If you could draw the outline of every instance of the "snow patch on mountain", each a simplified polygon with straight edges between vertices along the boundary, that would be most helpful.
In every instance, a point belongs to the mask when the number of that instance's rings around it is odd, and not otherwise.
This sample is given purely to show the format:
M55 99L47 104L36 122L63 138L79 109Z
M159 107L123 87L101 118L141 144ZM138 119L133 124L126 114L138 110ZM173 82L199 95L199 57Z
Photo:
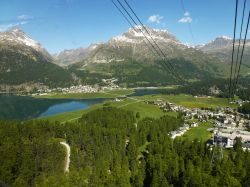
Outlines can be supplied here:
M144 40L147 41L146 37L152 42L153 42L152 39L158 42L165 42L176 43L181 44L181 42L176 39L174 35L173 35L168 31L167 30L153 29L145 26L143 27L141 26L137 26L139 27L131 28L126 32L121 35L111 38L111 40L109 40L109 43L116 42L135 43L140 43Z
M0 41L8 41L17 43L32 47L38 51L43 50L41 44L36 41L32 39L24 33L21 29L17 28L14 29L6 32L4 32L0 33Z
M218 37L226 40L232 40L233 38L223 35L224 36Z

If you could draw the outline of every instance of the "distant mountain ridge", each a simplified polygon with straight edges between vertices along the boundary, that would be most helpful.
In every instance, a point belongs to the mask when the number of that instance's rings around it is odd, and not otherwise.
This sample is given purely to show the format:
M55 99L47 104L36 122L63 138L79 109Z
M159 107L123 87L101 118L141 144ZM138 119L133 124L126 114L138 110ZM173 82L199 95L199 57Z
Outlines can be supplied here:
M130 28L129 30L103 43L93 44L86 48L82 48L65 50L57 54L51 55L36 41L27 36L22 30L16 29L6 32L0 33L0 85L18 85L26 83L36 84L40 84L54 87L71 85L77 82L81 81L87 84L101 83L103 78L118 78L118 84L125 86L157 86L173 84L178 84L169 72L166 64L171 63L174 67L175 71L179 73L185 80L193 82L193 81L206 80L213 78L226 78L230 72L227 63L222 63L227 57L228 53L231 49L231 38L223 36L216 39L204 45L195 47L191 47L182 43L171 33L166 30L153 29L146 27L150 35L149 39L153 38L163 52L165 57L154 52L150 44L146 45L147 41L138 27L136 30ZM249 68L244 68L243 74L250 73ZM248 51L249 41L247 41L246 54L249 55L250 51ZM64 68L58 66L58 65L66 67Z
M176 49L191 49L190 51L193 49L198 50L210 55L210 57L215 57L223 62L230 61L230 54L232 51L232 43L233 39L227 36L222 36L218 37L211 41L207 43L202 45L198 45L194 47L184 44L176 38L173 34L166 30L154 29L147 27L147 29L152 37L157 43L163 47L169 58L175 58L179 55L181 55ZM112 46L123 47L130 45L131 46L132 44L134 49L143 48L148 48L144 41L146 41L143 34L140 31L141 28L133 29L131 28L127 31L120 35L113 37L106 43L94 44L90 45L89 47L66 50L54 55L55 63L61 66L66 66L78 63L78 65L80 61L85 61L89 59L95 52L98 47L100 52L100 48L108 44ZM249 38L246 42L245 53L245 57L243 60L245 64L250 64L250 42ZM110 58L103 59L100 54L91 60L97 63L103 63L114 60ZM152 53L150 50L149 53L144 53L146 58L152 58ZM118 58L115 60L121 61L125 60L122 58ZM236 47L237 47L239 40L236 40ZM147 51L147 49L142 49L143 51ZM179 54L174 56L174 52L175 53ZM135 56L137 55L135 49Z
M141 42L140 40L144 39L145 37L141 32L141 30L145 30L141 27L139 27L135 29L131 28L126 32L121 35L114 37L109 41L112 42L119 42L136 43ZM150 35L149 39L153 38L153 39L158 41L161 40L167 41L168 40L172 42L181 43L179 40L177 40L175 36L166 30L154 29L147 27L146 28ZM145 34L146 35L147 35L146 31Z
M64 67L64 66L68 66L72 64L80 61L85 59L91 51L95 49L99 44L93 44L86 48L81 47L76 49L66 49L60 52L53 55L54 61L54 63Z
M223 36L222 37L218 37L210 42L204 45L200 45L196 47L197 49L201 50L206 53L220 59L220 60L224 62L229 63L231 62L231 58L233 46L233 39L229 37ZM250 67L250 39L247 39L246 41L243 59L243 64L249 65ZM239 43L239 39L236 39L235 42L235 52L237 52L237 50ZM243 40L241 40L241 44L240 53L242 48L243 42Z
M130 28L128 31L118 36L113 37L107 42L100 45L89 53L89 57L84 61L87 63L106 63L110 62L114 60L122 61L126 58L131 58L131 54L135 59L150 59L161 58L159 57L155 57L153 51L151 44L146 45L145 42L148 43L144 36L139 29L134 30ZM186 45L181 43L175 36L166 30L153 29L148 27L146 28L150 34L149 40L154 39L156 43L160 46L169 58L173 58L180 57L183 52L197 51L197 50ZM159 56L158 54L155 55Z
M6 32L0 32L0 89L9 85L15 86L20 84L33 85L39 84L50 86L65 85L73 83L73 78L71 74L66 70L52 63L53 57L37 42L25 34L22 30L16 28Z
M5 32L0 33L0 42L2 43L6 43L8 42L14 45L14 44L19 45L17 44L28 46L36 50L36 51L41 53L51 61L53 59L51 55L41 46L41 44L31 38L19 28L14 28L13 30Z
M115 46L124 46L133 45L136 47L135 48L140 45L144 45L143 48L147 47L144 42L145 41L143 33L142 35L139 28L135 30L131 28L128 31L118 36L112 37L109 41L105 43L93 44L86 48L80 48L68 50L65 50L52 56L55 58L55 63L59 65L64 66L75 64L75 63L86 59L90 56L94 54L97 49L100 50L103 46L107 44ZM189 48L189 46L183 44L178 40L177 40L175 36L166 30L163 30L147 28L150 33L151 37L158 42L164 41L164 43L171 43L174 45L180 45L180 46ZM98 56L95 60L95 62L105 63L103 59L99 61L99 57ZM148 53L150 54L143 54L147 56L147 57L152 56L152 54Z
M150 44L146 45L146 41L144 35L137 30L129 29L129 30L118 36L112 38L106 42L99 45L86 56L82 61L72 64L70 67L74 69L78 69L113 77L118 77L123 84L136 82L141 85L145 83L147 85L153 82L157 85L160 81L160 85L166 83L174 83L170 80L173 79L163 63L163 55L158 55L162 52L157 53L153 52L153 50ZM165 57L164 59L165 63L172 63L178 73L183 76L183 78L189 81L205 79L216 77L226 77L228 74L228 67L217 58L207 54L196 48L186 45L181 42L172 34L166 30L153 29L148 27L146 28L150 34L149 41L152 37L163 52Z

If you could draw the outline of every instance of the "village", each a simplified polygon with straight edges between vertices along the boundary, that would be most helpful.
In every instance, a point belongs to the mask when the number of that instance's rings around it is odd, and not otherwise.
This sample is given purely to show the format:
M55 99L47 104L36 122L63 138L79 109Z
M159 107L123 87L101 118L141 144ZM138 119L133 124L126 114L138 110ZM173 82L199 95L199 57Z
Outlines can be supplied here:
M250 132L246 129L250 127L250 115L245 115L238 112L231 108L227 107L220 107L213 109L185 108L187 107L177 105L173 103L163 101L159 99L155 101L144 101L148 104L156 105L160 108L166 112L171 112L169 111L177 112L181 112L184 116L185 121L182 127L175 131L173 131L169 134L172 139L182 136L191 128L196 127L202 122L212 121L215 127L206 129L212 133L210 144L214 144L218 143L225 148L232 148L235 142L236 138L240 138L242 142L242 149L250 149Z
M212 144L219 143L225 148L230 148L234 145L236 138L241 138L242 143L244 149L250 149L250 132L246 130L250 128L250 115L242 114L238 112L234 109L229 107L222 107L201 109L199 108L189 108L175 104L170 102L163 101L160 99L150 101L143 101L147 104L152 104L157 106L165 112L179 112L183 114L185 121L182 127L175 131L172 131L169 135L174 139L177 137L183 136L190 129L198 126L202 123L208 122L209 121L213 123L214 127L207 130L212 133L211 140ZM115 90L120 88L115 83L118 79L113 78L111 79L104 79L101 81L105 84L103 86L95 85L84 85L72 86L68 88L60 88L60 87L52 89L45 88L43 89L37 90L37 92L31 95L45 95L53 93L60 93L64 94L77 93L90 93L103 92L107 90ZM244 103L250 101L237 101L233 103L240 106ZM121 101L117 97L114 101ZM199 96L193 96L196 98Z
M102 92L106 90L110 90L119 89L120 87L116 84L114 83L119 80L115 78L110 78L112 79L102 79L102 81L103 85L101 86L97 84L95 85L79 85L62 88L60 87L54 88L42 87L30 95L35 96L42 96L47 95L53 93L71 94L72 93L91 93Z
M96 87L88 85L79 85L77 86L73 86L66 88L62 88L60 87L51 89L47 88L38 89L36 92L31 94L33 96L39 95L40 96L47 95L53 93L60 93L64 94L73 93L94 93L99 91L99 87Z

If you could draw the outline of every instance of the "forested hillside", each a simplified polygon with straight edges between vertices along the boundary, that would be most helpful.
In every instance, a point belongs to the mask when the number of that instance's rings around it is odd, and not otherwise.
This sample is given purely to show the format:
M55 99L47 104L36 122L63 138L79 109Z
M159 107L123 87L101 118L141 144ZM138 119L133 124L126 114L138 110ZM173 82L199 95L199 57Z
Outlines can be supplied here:
M177 128L183 124L181 113L177 118L166 116L156 119L147 118L141 119L135 118L134 114L130 112L116 108L105 107L86 114L77 122L62 124L43 121L32 121L19 123L13 122L0 122L0 179L1 183L11 186L41 186L45 187L62 186L155 186L209 186L213 187L220 186L249 186L250 182L249 178L250 174L250 154L241 150L239 142L232 150L228 150L223 160L218 160L216 164L211 165L211 153L210 148L206 146L204 142L189 142L178 139L174 141L168 136L169 132ZM64 165L66 150L59 142L65 141L70 145L71 149L69 173L64 173Z
M76 67L74 64L70 69L77 72L78 77L82 77L85 82L92 84L101 82L102 78L118 78L117 83L121 86L133 87L144 86L163 86L177 84L181 84L181 82L176 78L173 75L168 69L166 64L170 63L174 66L176 71L182 78L188 82L209 80L223 77L224 79L226 75L225 71L223 70L223 65L213 63L205 64L194 63L194 61L186 60L183 58L178 58L174 59L170 59L165 62L161 60L156 60L152 63L148 63L148 60L142 61L135 61L131 59L127 60L124 62L119 62L113 61L107 64L90 64L84 68L86 69L80 71L75 69ZM95 79L91 78L91 77L95 76ZM88 77L85 76L88 75Z
M120 85L125 85L130 87L137 86L158 86L174 84L179 84L171 74L169 70L169 67L173 66L175 70L184 80L192 82L193 81L205 80L213 78L224 78L228 76L228 72L227 65L216 58L213 58L199 50L192 48L190 48L179 41L171 34L167 31L148 28L157 39L157 42L161 47L165 54L163 58L152 53L152 49L142 42L143 36L139 35L132 29L120 36L114 37L107 42L98 46L90 52L86 58L69 66L73 69L82 70L87 70L91 73L97 73L101 77L106 76L118 78Z
M68 71L49 62L40 54L31 48L26 47L26 49L21 46L15 46L7 47L0 44L0 84L16 85L28 82L38 83L42 83L49 86L57 86L55 85L61 86L70 85L73 81L71 74Z

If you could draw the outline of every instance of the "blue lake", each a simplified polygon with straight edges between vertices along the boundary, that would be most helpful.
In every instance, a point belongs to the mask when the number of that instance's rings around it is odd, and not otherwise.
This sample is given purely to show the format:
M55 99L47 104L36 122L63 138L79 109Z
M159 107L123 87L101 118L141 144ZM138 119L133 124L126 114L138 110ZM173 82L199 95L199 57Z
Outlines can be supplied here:
M93 99L89 100L83 100L71 101L67 101L63 103L59 104L55 104L51 106L45 111L38 116L39 118L42 117L46 117L62 113L78 110L81 110L89 108L90 106L94 104L100 103L104 100L96 99Z
M45 117L72 111L87 109L92 105L104 102L106 99L99 98L93 99L39 99L27 96L20 96L8 94L0 94L0 119L23 120ZM132 94L126 96L128 97L141 96L146 95L163 93L165 90L157 89L135 89L135 92Z
M104 102L107 99L96 98L98 99L42 99L38 99L26 96L9 95L5 94L0 94L0 119L23 120L45 117L63 113L77 110L81 110L89 108L92 105Z

